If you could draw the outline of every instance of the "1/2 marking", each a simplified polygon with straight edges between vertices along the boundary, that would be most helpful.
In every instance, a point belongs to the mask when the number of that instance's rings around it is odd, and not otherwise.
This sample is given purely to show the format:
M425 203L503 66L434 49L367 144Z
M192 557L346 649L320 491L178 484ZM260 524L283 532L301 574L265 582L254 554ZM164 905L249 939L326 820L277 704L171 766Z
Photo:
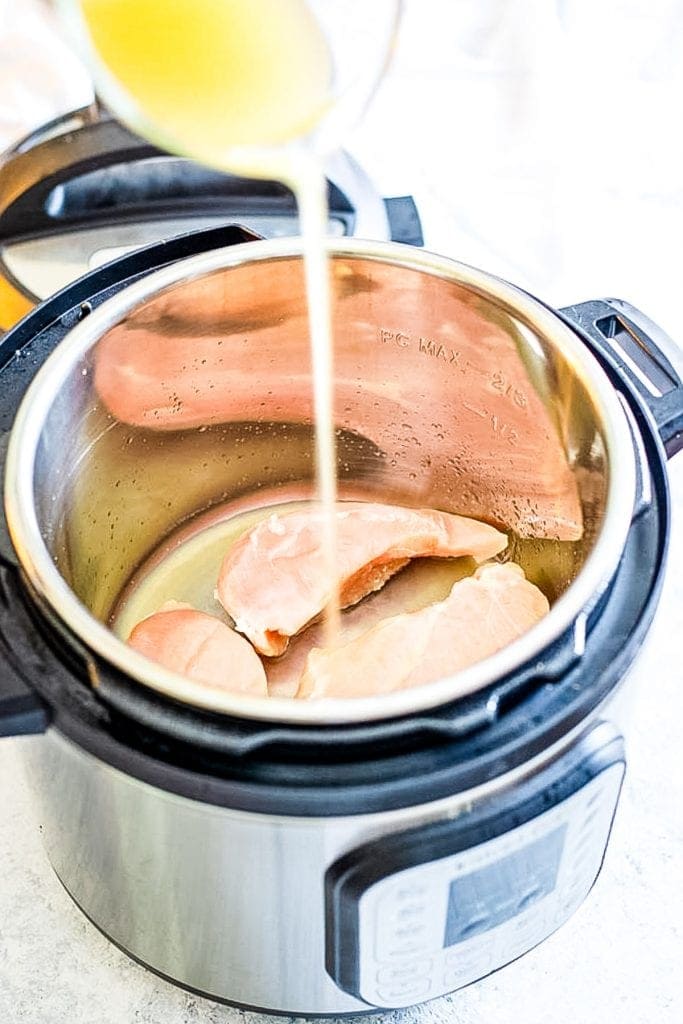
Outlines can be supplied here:
M504 422L495 414L490 414L475 407L463 401L462 406L475 415L482 419L487 419L490 421L493 433L503 439L511 446L516 447L519 440L519 435L517 431Z

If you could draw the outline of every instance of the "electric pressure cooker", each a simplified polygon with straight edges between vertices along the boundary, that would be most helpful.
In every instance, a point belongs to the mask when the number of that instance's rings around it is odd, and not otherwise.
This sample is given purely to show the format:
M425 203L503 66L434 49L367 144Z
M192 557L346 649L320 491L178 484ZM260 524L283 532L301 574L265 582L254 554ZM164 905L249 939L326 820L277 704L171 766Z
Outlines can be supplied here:
M513 556L552 598L551 613L515 643L454 677L386 696L330 701L252 698L202 687L142 658L107 625L130 579L218 508L314 486L304 293L299 240L255 240L242 228L214 228L141 249L87 275L35 309L0 343L0 413L5 444L5 522L0 544L0 729L3 734L43 733L25 756L49 858L64 887L98 928L131 956L169 980L215 999L272 1012L323 1015L408 1006L458 989L513 961L562 925L587 896L600 870L626 765L624 736L630 669L647 634L659 596L670 524L665 460L683 444L683 395L679 352L657 327L624 301L602 299L557 311L496 277L406 245L330 239L336 370L339 489L483 514L482 495L510 533ZM569 465L583 530L564 540L556 467ZM169 403L160 406L155 379L131 396L126 382L153 351L162 357ZM200 395L169 394L189 382ZM119 385L107 391L112 365Z

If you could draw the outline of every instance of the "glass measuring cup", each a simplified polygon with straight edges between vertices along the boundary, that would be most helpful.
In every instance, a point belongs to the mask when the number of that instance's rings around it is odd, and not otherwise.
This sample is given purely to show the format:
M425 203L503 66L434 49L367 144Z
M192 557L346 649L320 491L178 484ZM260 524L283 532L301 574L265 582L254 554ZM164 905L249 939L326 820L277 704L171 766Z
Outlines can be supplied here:
M400 0L280 0L56 0L106 104L136 131L171 151L187 155L215 167L255 176L288 177L287 166L302 148L322 155L332 150L369 101L387 63L395 37L401 6Z

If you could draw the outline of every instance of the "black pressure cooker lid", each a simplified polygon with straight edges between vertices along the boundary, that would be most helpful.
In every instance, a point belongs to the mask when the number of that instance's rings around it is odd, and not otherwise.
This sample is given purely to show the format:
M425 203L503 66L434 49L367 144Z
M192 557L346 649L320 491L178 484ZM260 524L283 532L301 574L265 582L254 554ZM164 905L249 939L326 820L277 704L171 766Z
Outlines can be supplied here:
M283 183L219 172L157 148L111 117L98 103L67 114L38 129L0 157L0 291L5 297L5 309L0 308L0 326L13 326L20 313L94 267L137 248L195 230L239 222L264 237L298 234L298 214L294 193ZM414 200L408 196L382 198L361 166L346 151L337 151L327 161L328 234L387 239L422 245L422 232Z
M463 700L403 718L358 725L310 727L241 720L188 707L147 689L106 663L97 662L98 688L91 686L87 665L94 658L38 603L19 571L9 537L0 529L0 657L6 664L0 687L0 734L43 731L50 724L80 747L121 770L167 790L212 803L271 813L325 816L384 810L432 800L478 785L528 761L585 720L619 685L637 654L650 625L660 592L669 528L669 503L664 451L652 416L635 389L583 331L578 330L627 402L639 453L639 493L621 562L611 586L586 621L578 624L537 658L495 684ZM135 252L80 279L31 313L0 342L0 427L6 440L19 403L35 372L72 326L95 307L139 277L177 259L255 237L240 227L197 232Z

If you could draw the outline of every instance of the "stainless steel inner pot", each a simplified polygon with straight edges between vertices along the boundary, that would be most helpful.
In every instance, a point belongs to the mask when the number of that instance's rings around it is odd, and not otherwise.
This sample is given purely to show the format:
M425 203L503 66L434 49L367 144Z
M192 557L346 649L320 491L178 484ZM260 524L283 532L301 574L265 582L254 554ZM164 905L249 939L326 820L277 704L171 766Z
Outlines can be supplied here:
M157 666L126 646L106 626L118 600L142 564L200 517L259 501L259 494L314 493L311 383L306 302L299 240L244 243L191 258L157 271L108 300L74 327L37 374L16 417L7 457L6 517L20 563L38 598L88 648L145 685L184 702L243 717L294 722L346 722L383 718L432 707L481 687L533 657L576 622L579 644L586 613L610 581L620 558L634 505L634 453L628 423L610 383L580 340L553 312L525 292L480 271L411 247L353 240L330 241L340 492L419 506L436 507L489 520L510 532L509 554L552 599L551 614L512 645L454 677L382 697L328 701L263 700L209 689Z

